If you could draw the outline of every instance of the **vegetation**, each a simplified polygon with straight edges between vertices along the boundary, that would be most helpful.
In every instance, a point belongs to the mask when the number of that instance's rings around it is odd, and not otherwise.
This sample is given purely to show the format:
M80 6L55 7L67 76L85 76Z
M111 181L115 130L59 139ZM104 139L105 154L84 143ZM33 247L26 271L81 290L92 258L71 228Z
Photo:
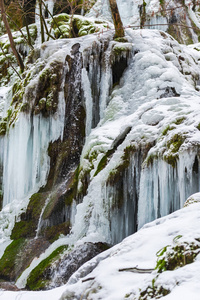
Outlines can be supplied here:
M47 195L48 194L42 193L36 193L31 196L27 209L25 214L21 215L21 221L17 222L16 222L11 234L11 239L17 240L23 237L27 237L32 238L30 237L35 237L36 233L37 226L40 215L42 208L44 205Z
M5 26L10 41L10 45L13 53L17 61L21 71L22 73L24 70L24 65L23 61L16 48L13 38L9 23L8 22L6 14L6 12L4 4L4 0L0 0L0 4L1 16Z
M178 239L182 236L178 236L174 241L178 244L174 246L167 246L160 250L157 254L158 258L156 268L158 272L159 273L163 272L167 270L173 270L179 267L183 267L184 265L192 263L197 255L200 253L200 248L199 239L196 240L196 244L195 242L181 242L177 243Z
M170 292L170 290L168 289L166 289L161 286L159 286L155 284L155 280L153 278L152 283L152 285L147 287L145 290L140 292L140 295L138 299L141 300L155 299L159 299L169 294Z
M183 136L184 135L179 134L175 134L167 143L168 150L169 148L171 152L174 153L178 152L185 139Z
M170 245L165 246L157 252L157 264L155 269L157 270L157 275L153 279L151 285L141 291L140 292L139 300L159 299L165 296L170 293L170 290L162 286L158 283L159 279L159 273L167 271L171 271L184 266L193 262L198 254L200 253L200 239L195 239L195 241L188 242L181 240L182 236L178 235L173 239L174 246Z
M53 251L51 255L39 263L37 267L31 272L27 280L27 283L26 288L27 288L31 290L40 290L45 288L48 286L48 282L50 278L50 268L52 263L59 259L60 255L67 250L68 246L63 245L65 246L61 246L54 251Z
M130 158L131 154L133 154L136 150L136 149L135 145L129 145L124 149L124 153L121 159L121 164L115 169L110 172L109 176L107 181L110 183L113 183L118 181L122 174L125 169L129 166L130 162Z
M15 280L16 278L18 266L17 261L17 254L22 250L25 243L25 239L24 238L20 238L22 239L15 240L7 247L1 259L0 260L0 279L5 280Z

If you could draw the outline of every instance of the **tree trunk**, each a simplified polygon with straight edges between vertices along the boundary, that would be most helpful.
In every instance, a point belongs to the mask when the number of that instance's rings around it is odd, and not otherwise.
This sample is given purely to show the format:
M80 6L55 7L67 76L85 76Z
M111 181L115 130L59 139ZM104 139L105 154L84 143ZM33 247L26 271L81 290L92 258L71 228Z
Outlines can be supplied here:
M117 0L109 0L110 6L111 11L114 24L115 28L115 38L122 37L124 37L124 31L123 26L118 9L118 7L116 1Z
M9 38L10 44L12 51L16 58L22 73L24 70L24 64L21 57L16 49L12 34L10 28L6 15L5 10L4 1L2 0L0 0L0 7L2 19L4 23L7 33Z
M43 17L42 6L42 2L43 1L39 0L39 7L40 19L41 33L41 43L45 42L44 28L43 23Z

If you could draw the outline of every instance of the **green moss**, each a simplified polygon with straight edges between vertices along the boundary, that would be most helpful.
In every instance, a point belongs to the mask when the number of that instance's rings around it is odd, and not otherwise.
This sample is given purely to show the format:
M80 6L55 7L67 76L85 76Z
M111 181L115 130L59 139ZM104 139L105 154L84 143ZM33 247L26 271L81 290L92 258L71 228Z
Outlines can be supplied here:
M22 237L35 237L38 222L41 212L43 206L44 206L47 195L48 194L42 193L36 193L31 196L26 212L21 221L17 222L16 222L11 234L11 239L17 240L18 239Z
M120 45L116 45L113 47L113 51L116 56L121 56L125 51L125 53L129 53L129 49L127 49L127 48Z
M53 28L54 29L58 28L56 27L62 25L69 22L70 18L70 16L64 13L60 14L55 16L54 17L51 21L51 25Z
M0 134L1 136L6 134L7 124L7 120L4 118L0 123Z
M155 281L152 281L152 285L147 287L145 290L141 291L138 299L140 300L157 299L161 298L169 294L170 292L170 290L162 287L163 286L156 286L154 282Z
M104 156L102 158L99 163L96 171L94 175L94 177L102 170L104 169L107 164L110 157L114 152L114 149L110 149L112 150L108 150Z
M158 256L158 258L156 266L158 273L161 273L167 270L173 270L175 269L191 263L193 262L195 258L200 252L200 248L199 244L195 244L194 242L187 243L187 242L180 242L175 246L171 247L167 246L162 249L161 250L157 256ZM177 240L173 241L177 243ZM179 236L178 239L180 238Z
M73 20L73 31L76 35L77 36L81 36L94 33L95 32L99 31L99 28L93 23L88 20L83 19L78 17L74 17Z
M65 24L61 25L60 24L59 29L57 27L54 32L55 38L57 38L57 39L61 37L62 38L69 38L70 36L70 29L69 25L63 25Z
M46 227L46 228L42 230L41 235L47 240L51 243L52 243L57 240L60 236L62 234L66 236L68 233L69 235L70 229L71 228L70 225L71 225L70 222L65 222L61 224L60 224L50 227Z
M162 131L162 135L165 135L163 136L167 135L168 131L175 129L175 127L170 125L166 125L168 126Z
M54 34L56 38L61 38L78 37L94 33L94 32L98 32L99 30L98 26L94 23L90 21L77 16L78 15L73 16L73 17L66 14L61 14L54 17L54 20L51 21L51 26L52 26L54 30Z
M153 154L148 155L145 161L145 162L147 166L147 167L153 164L153 161L158 158L158 155L155 153L151 153Z
M7 247L1 259L0 260L0 279L7 280L14 280L15 278L15 270L17 267L17 255L19 252L23 247L25 243L25 239L21 238L22 239L15 240Z
M164 155L163 158L164 160L174 168L176 167L178 156L177 154L166 154L168 155Z
M30 104L28 102L24 102L21 106L21 111L23 112L27 112L25 113L29 112L30 108Z
M33 220L29 220L31 221L22 221L16 222L11 234L11 238L15 240L17 240L23 237L28 237L35 236L36 225Z
M107 181L111 183L118 181L122 174L125 169L128 168L130 161L130 155L134 153L136 150L135 146L133 145L129 145L131 146L127 146L124 150L124 154L123 154L121 159L122 163L115 169L110 172L109 176Z
M197 126L197 128L200 132L200 122Z
M118 37L114 39L116 41L121 43L125 43L129 41L124 37Z
M29 30L31 38L35 41L37 37L37 26L34 24L30 24L29 26Z
M187 118L183 117L180 117L182 118L178 118L174 123L177 125L179 125L183 123L183 121Z
M35 219L38 219L39 215L40 217L41 210L44 205L47 195L46 193L36 193L31 196L29 204L27 208L27 214L31 214L31 217Z
M90 163L94 163L92 162L95 161L97 158L99 154L99 151L95 150L91 151L93 152L87 154L85 157L85 159L88 159Z
M169 150L170 149L172 153L174 153L178 152L185 139L181 134L176 134L170 139L171 140L167 142L167 146Z
M39 263L37 267L34 269L33 269L28 278L26 288L30 289L31 290L40 290L46 288L50 279L49 272L50 274L49 270L52 263L59 259L60 255L69 248L65 245L63 246L61 246L54 251L53 251L51 255Z

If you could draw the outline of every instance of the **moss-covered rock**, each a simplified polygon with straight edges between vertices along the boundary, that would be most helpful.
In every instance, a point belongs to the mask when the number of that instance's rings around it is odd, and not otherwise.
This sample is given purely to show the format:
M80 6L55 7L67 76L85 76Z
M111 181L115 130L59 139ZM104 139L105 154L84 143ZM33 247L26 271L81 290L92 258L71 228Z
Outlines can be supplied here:
M100 30L103 26L107 28L108 24L105 22L97 22L89 20L81 16L77 15L69 15L65 13L61 13L63 14L56 15L51 21L51 25L54 30L55 39L56 38L71 38L78 37L90 34L97 32L101 31Z
M36 235L36 231L38 222L41 212L46 200L47 194L48 193L36 193L31 196L26 212L22 215L21 216L21 221L17 222L16 222L11 234L11 239L17 240L23 237L29 238L37 236Z
M51 270L51 266L53 263L54 262L59 259L61 254L65 251L67 250L68 246L61 246L54 251L53 251L51 255L39 263L39 264L30 274L27 280L27 283L26 288L32 290L39 290L46 289L48 285L49 279L50 281Z
M158 154L156 153L152 153L148 154L148 155L143 164L144 165L146 165L148 167L154 163L152 162L156 159L158 159Z
M168 131L175 129L175 127L171 125L167 125L162 132L163 137L164 136L167 135Z
M92 258L103 251L107 250L110 247L106 244L102 243L85 243L76 247L72 247L62 246L58 248L48 257L41 262L30 274L28 279L26 288L33 290L49 289L53 287L59 286L66 283L70 277L79 267Z
M21 274L30 264L35 257L39 257L42 252L44 252L49 245L49 242L46 241L42 239L31 239L19 238L21 239L14 240L6 249L1 259L0 260L0 279L5 280L11 281L15 281Z
M178 158L178 154L173 154L169 153L171 154L165 154L163 157L164 161L165 161L169 164L174 168L176 167Z
M129 146L128 146L124 149L124 153L121 159L121 164L110 172L109 176L107 181L110 183L114 183L113 184L118 181L122 174L125 169L129 166L130 161L130 157L134 152L135 154L136 149L135 145L131 145Z
M192 195L185 201L184 206L185 207L192 205L190 204L199 203L200 201L200 193L197 193Z
M149 285L145 290L141 291L139 296L138 299L139 300L157 299L159 299L169 294L170 292L170 290L163 287L155 284L154 280L152 280L152 285Z
M1 259L0 260L0 279L5 280L10 280L12 281L16 279L16 278L19 274L17 259L17 255L23 248L25 244L25 240L26 239L22 238L12 242L6 249Z
M2 135L2 136L6 134L7 126L7 118L2 118L4 119L0 121L0 135Z
M53 61L48 67L46 67L41 71L39 76L37 85L29 94L25 95L26 100L30 102L32 102L32 106L35 114L41 112L45 117L52 113L55 113L57 109L58 101L58 97L60 90L61 83L63 71L63 67L62 63L57 61Z
M111 150L108 150L104 156L103 156L98 165L96 171L94 175L94 177L102 170L104 169L113 153L114 153L115 150L113 149L109 149Z
M174 168L175 166L176 168L177 161L179 157L178 152L180 148L184 142L185 141L185 137L183 134L177 133L178 134L174 134L168 141L167 139L166 145L167 149L163 156L163 159ZM170 129L167 130L167 127L166 129L167 131L170 130Z
M184 265L192 263L197 255L200 253L200 245L199 240L196 240L196 242L178 242L177 245L173 246L167 246L160 250L157 254L158 258L156 268L159 273L163 272L167 270L175 270L176 268L183 267ZM177 240L182 237L180 236L179 236L175 239Z
M185 137L183 135L179 134L175 134L167 143L168 150L169 148L171 152L174 153L178 152L185 139Z
M40 236L44 237L47 240L51 243L52 243L56 240L62 235L63 235L67 236L65 235L69 234L71 227L71 225L69 221L66 221L66 222L56 225L49 227L45 227L45 228L41 230Z

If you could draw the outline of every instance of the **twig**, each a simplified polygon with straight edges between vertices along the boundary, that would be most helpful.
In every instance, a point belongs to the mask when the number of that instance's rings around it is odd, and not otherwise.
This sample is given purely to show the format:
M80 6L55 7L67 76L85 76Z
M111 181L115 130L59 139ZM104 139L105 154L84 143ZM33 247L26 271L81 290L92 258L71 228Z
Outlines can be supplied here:
M95 279L95 277L88 277L90 278L83 279L82 282L85 282L90 281Z
M119 269L119 272L123 272L126 271L136 273L150 273L154 271L154 269L143 269L135 267L131 267L133 268L125 268Z
M26 37L23 32L13 19L7 14L6 15L17 28L20 32L24 39L31 48L34 49L34 48L30 42ZM27 30L27 34L28 36L28 32Z
M54 23L58 29L61 35L63 36L63 34L57 22L54 17L49 10L47 6L44 2L43 0L42 1L42 2L45 8L51 17Z

